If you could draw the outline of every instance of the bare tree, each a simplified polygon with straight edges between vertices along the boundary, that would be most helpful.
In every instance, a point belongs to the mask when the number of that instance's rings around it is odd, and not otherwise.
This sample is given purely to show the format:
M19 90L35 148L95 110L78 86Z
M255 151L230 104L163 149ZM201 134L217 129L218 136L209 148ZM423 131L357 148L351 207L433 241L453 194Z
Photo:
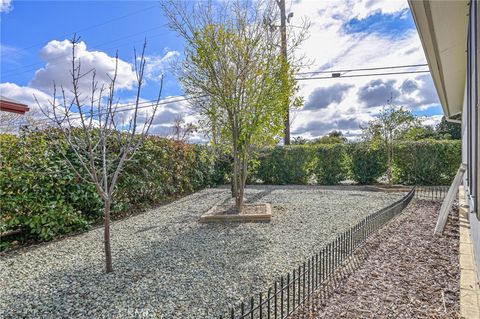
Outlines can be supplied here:
M103 202L104 208L104 245L106 261L106 272L113 272L110 238L110 221L111 207L114 200L116 185L125 163L131 159L144 140L148 132L159 105L163 84L163 77L161 78L159 92L157 99L151 103L143 116L140 111L145 107L139 103L143 84L146 61L145 57L146 41L139 57L135 51L134 71L136 75L135 88L136 93L134 103L127 108L123 110L118 101L116 90L119 57L117 52L115 67L112 73L108 75L110 81L102 84L97 80L95 69L83 71L81 67L81 61L76 55L76 47L79 42L80 38L75 35L71 41L72 47L71 86L68 90L62 86L53 85L53 99L47 109L36 99L39 106L54 123L68 145L68 150L74 154L73 158L65 156L67 161L80 179L94 185ZM83 89L80 81L91 75L91 86L89 92ZM130 111L130 116L125 121L118 113L126 110Z
M174 120L170 135L173 140L180 141L186 141L197 131L197 127L192 123L186 123L183 117L182 116L178 116Z

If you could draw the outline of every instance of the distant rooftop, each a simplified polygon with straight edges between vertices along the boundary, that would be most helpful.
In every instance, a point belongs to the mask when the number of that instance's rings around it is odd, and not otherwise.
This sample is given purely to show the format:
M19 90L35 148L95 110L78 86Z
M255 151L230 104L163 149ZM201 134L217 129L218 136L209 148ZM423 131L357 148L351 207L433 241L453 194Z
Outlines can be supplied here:
M19 102L1 95L0 96L0 111L15 113L20 114L25 114L29 109L28 105Z

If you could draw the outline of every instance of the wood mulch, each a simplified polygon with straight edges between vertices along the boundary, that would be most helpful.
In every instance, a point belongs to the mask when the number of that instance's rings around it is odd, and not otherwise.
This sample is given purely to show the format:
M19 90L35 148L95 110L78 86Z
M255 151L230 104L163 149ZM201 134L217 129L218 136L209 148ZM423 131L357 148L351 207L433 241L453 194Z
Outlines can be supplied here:
M292 317L299 318L459 318L459 282L460 278L459 259L459 242L458 209L451 214L443 236L439 238L432 236L441 203L424 200L414 200L402 214L382 229L379 233L368 240L364 248L358 251L349 263L339 270L334 278L318 293L313 297L309 304L297 311Z

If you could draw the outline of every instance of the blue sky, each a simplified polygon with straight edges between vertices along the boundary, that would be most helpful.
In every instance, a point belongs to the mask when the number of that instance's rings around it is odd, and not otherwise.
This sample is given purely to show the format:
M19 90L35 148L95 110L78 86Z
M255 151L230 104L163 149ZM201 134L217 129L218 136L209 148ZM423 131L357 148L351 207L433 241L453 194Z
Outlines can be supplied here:
M178 81L169 69L173 61L182 57L183 43L166 25L166 20L157 1L18 1L0 0L1 45L0 94L32 104L32 94L42 95L43 101L48 101L52 80L68 82L67 39L72 37L73 32L78 32L84 42L82 54L87 66L96 68L101 71L111 68L111 60L117 49L124 64L124 86L119 97L127 101L133 94L128 89L132 74L128 70L133 60L133 47L140 48L145 37L148 41L147 54L150 62L149 77L142 98L151 99L157 95L159 74L165 74L164 97L183 95ZM287 1L287 10L295 13L291 25L299 24L303 18L311 20L310 36L300 49L299 54L303 54L312 62L301 71L315 71L401 65L425 63L423 51L406 1L384 0L343 0L335 1L299 0ZM417 114L425 117L426 124L438 122L442 113L430 76L426 73L358 78L302 81L300 93L305 99L305 107L294 111L292 127L293 135L300 135L309 138L320 136L333 129L339 129L352 138L359 135L359 125L371 120L390 96L395 96L394 103L409 107ZM168 106L160 116L157 132L164 132L176 114L184 116L188 121L195 122L197 118L187 105L176 103ZM348 75L359 74L351 71Z
M76 30L86 44L89 50L100 50L111 56L118 50L121 59L128 61L133 61L133 47L140 49L147 37L147 54L157 56L173 50L181 51L183 46L182 41L165 26L166 21L161 12L158 2L152 1L13 1L13 11L1 15L1 42L2 48L1 71L1 82L12 82L22 85L27 85L34 75L35 71L44 65L39 53L40 49L52 40L62 40L71 38ZM181 94L181 90L177 82L172 74L166 74L166 95L174 95ZM145 98L153 98L155 94L155 86L146 87Z

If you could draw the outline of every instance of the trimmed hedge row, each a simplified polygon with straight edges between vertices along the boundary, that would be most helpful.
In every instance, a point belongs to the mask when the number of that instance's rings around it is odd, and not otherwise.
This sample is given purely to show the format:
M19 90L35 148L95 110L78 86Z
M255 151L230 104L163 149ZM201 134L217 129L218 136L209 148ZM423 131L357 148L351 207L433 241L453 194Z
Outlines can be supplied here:
M359 143L307 145L301 145L277 147L263 151L259 157L259 169L254 173L255 179L267 184L303 184L314 183L322 185L334 185L349 178L359 184L369 184L376 183L378 178L386 174L387 166L387 158L385 149L372 147L369 143L359 142ZM448 185L453 179L461 161L461 141L455 140L423 140L419 141L408 141L398 142L394 147L393 178L395 183L409 185Z
M62 150L52 146L51 135L43 132L28 132L19 137L0 133L0 233L21 228L28 239L49 240L60 235L87 228L102 217L102 204L93 186L81 180L66 162L62 154L73 157L65 143ZM205 187L229 183L232 165L230 156L217 156L208 147L188 144L152 136L147 138L132 160L127 163L117 186L117 196L112 208L113 215L118 216L133 211L145 209ZM298 145L265 149L259 152L259 157L249 162L249 183L260 182L271 184L312 184L333 185L350 178L360 184L375 183L386 171L386 156L383 150L373 148L367 143ZM431 185L450 184L461 161L461 141L423 140L396 143L394 151L394 182L409 185ZM55 140L61 140L61 136L55 136Z
M258 169L253 173L256 179L264 183L281 185L286 184L306 184L314 182L318 184L327 185L336 184L346 178L347 174L347 161L346 150L343 144L322 144L318 145L305 145L279 146L262 151L259 157L259 162Z
M62 151L68 150L66 143L63 150L52 146L51 136L43 132L28 132L19 137L4 134L0 135L0 233L15 229L23 229L24 239L49 240L60 235L87 228L102 217L102 204L93 186L79 179L63 157ZM156 137L148 137L132 161L127 163L117 185L117 198L111 210L114 216L149 207L211 185L215 163L213 153L205 147L187 144ZM67 156L73 156L66 151Z
M394 150L394 167L393 176L396 183L408 185L449 185L452 181L461 163L461 141L457 140L422 140L413 142L400 142L395 145Z

